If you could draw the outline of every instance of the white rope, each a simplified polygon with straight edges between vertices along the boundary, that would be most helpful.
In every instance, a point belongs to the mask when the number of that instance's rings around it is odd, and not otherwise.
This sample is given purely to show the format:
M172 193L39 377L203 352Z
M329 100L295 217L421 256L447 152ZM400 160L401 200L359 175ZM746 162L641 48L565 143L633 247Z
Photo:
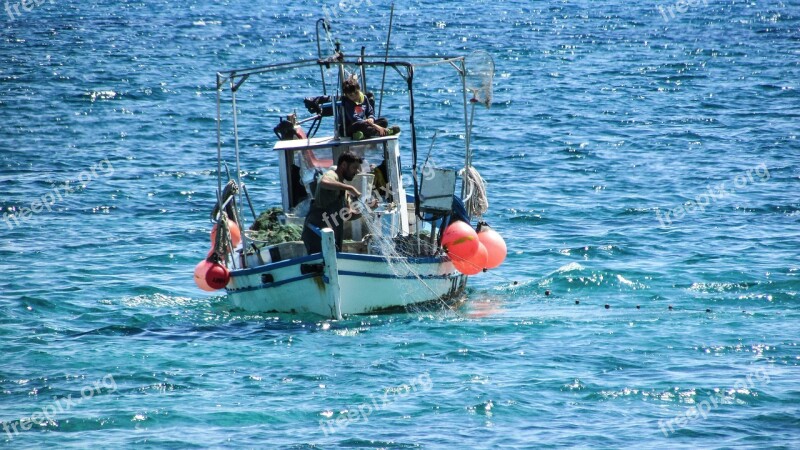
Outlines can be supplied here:
M485 181L474 167L470 166L466 170L462 175L466 188L467 196L464 201L467 210L470 215L479 217L486 213L489 207Z

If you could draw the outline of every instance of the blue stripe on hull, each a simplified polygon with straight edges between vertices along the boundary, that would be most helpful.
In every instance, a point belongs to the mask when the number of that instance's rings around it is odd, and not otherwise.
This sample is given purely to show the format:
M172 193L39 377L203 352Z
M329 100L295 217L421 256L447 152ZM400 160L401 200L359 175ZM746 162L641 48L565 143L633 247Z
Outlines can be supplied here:
M322 262L321 254L319 253L297 258L270 263L255 267L252 268L242 269L231 271L231 277L246 276L265 272L293 265L314 261Z
M411 264L439 263L449 261L449 258L445 256L412 257L388 257L380 255L370 255L347 253L337 253L337 258L345 260L354 260L378 262L384 262L384 261L401 259Z
M262 273L281 268L303 263L314 261L322 261L321 253L314 254L297 258L270 263L251 268L235 270L231 271L231 278ZM391 259L399 259L376 255L368 255L348 253L337 253L337 259L378 262L384 262ZM436 256L434 257L412 257L398 258L404 260L410 264L418 264L441 263L450 260L445 256Z
M227 292L232 293L248 292L251 291L276 287L290 283L307 279L312 278L316 276L321 276L321 274L314 273L310 273L304 275L270 283L266 283L256 286L245 287L237 289L227 289Z
M447 279L457 275L453 274L433 275L406 275L384 274L362 272L346 271L341 270L337 272L339 275L374 278L399 279Z
M422 275L418 276L412 275L405 275L383 274L362 272L346 271L339 271L339 276L350 276L372 278L395 279L448 279L459 276L456 274L432 275ZM311 273L271 283L267 283L256 286L245 287L237 289L229 289L226 291L233 293L245 292L276 287L290 283L307 279L322 275Z

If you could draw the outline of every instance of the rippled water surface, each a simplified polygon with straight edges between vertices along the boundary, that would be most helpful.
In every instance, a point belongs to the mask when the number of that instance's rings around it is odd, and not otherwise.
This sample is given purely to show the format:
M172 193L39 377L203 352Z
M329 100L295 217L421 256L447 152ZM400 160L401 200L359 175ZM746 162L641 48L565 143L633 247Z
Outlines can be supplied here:
M224 297L197 290L191 271L208 250L209 215L216 185L215 72L316 56L313 22L323 14L323 2L57 0L50 2L11 2L0 14L0 181L1 234L0 329L0 444L8 448L202 448L537 448L559 446L615 448L797 448L800 444L800 199L800 4L796 2L645 2L414 1L395 4L392 54L461 54L484 49L495 58L494 103L475 118L475 164L489 184L489 222L506 237L510 252L502 267L470 279L467 303L457 311L435 309L324 322L320 318L248 314L232 309ZM241 95L244 169L257 209L279 203L272 129L280 115L303 110L302 97L318 94L312 73L291 72L277 79L248 82ZM419 70L416 91L419 145L426 152L435 131L439 136L430 160L440 167L457 167L464 157L456 79ZM383 53L390 8L385 1L324 2L346 53ZM408 118L403 87L391 72L384 109L403 126ZM53 205L19 218L20 209L43 200ZM410 165L408 133L403 133L404 163ZM380 73L367 77L376 90Z

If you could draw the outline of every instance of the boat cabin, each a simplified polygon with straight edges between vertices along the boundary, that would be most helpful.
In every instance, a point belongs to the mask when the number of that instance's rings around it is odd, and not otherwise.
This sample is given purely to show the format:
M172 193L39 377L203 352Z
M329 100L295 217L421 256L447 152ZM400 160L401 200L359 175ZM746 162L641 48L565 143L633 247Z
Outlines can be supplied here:
M357 141L329 136L325 137L276 141L274 149L278 154L283 209L286 216L286 222L303 226L316 186L316 178L328 170L335 169L336 162L341 154L349 150L364 159L361 171L349 184L353 185L363 194L359 201L368 204L374 199L378 201L377 207L371 209L381 218L381 233L385 236L407 235L409 231L409 221L413 222L413 210L410 215L401 175L398 136L389 136ZM368 234L376 235L377 228L371 230L365 220L361 218L345 222L344 241L362 242ZM352 244L347 250L357 250Z

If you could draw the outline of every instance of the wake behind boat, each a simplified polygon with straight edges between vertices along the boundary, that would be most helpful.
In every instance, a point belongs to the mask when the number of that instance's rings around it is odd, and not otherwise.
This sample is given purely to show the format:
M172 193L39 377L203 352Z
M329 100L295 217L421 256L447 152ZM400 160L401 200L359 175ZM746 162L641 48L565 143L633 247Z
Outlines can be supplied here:
M362 54L357 58L346 57L337 42L329 56L323 57L319 29L331 30L321 18L317 23L318 58L217 73L218 201L213 213L212 251L195 269L195 282L206 291L225 287L231 304L248 311L314 314L337 319L349 314L367 314L433 302L451 306L462 299L468 276L499 265L506 256L505 242L482 221L477 233L469 223L486 212L485 184L471 164L470 136L476 104L490 105L493 62L487 53L464 56L375 57ZM282 207L257 215L242 176L237 93L256 77L275 78L288 71L302 71L319 74L321 95L304 99L310 116L304 120L290 114L274 128L278 139L269 156L278 160ZM414 100L417 82L428 70L449 71L463 103L465 164L461 172L418 163ZM400 77L407 88L411 160L408 186L404 185L400 143L403 127L379 127L374 136L356 131L348 116L346 80L366 81L369 70ZM345 195L344 190L361 194L340 210L334 209L319 215L322 195ZM377 99L363 86L361 99L366 109L383 109L383 82ZM223 110L231 110L233 146L225 149L222 137ZM235 170L231 177L224 155L234 156ZM319 137L315 136L325 123L333 133ZM455 195L460 172L462 195ZM252 222L246 218L245 211L252 213ZM326 78L332 81L331 96Z

